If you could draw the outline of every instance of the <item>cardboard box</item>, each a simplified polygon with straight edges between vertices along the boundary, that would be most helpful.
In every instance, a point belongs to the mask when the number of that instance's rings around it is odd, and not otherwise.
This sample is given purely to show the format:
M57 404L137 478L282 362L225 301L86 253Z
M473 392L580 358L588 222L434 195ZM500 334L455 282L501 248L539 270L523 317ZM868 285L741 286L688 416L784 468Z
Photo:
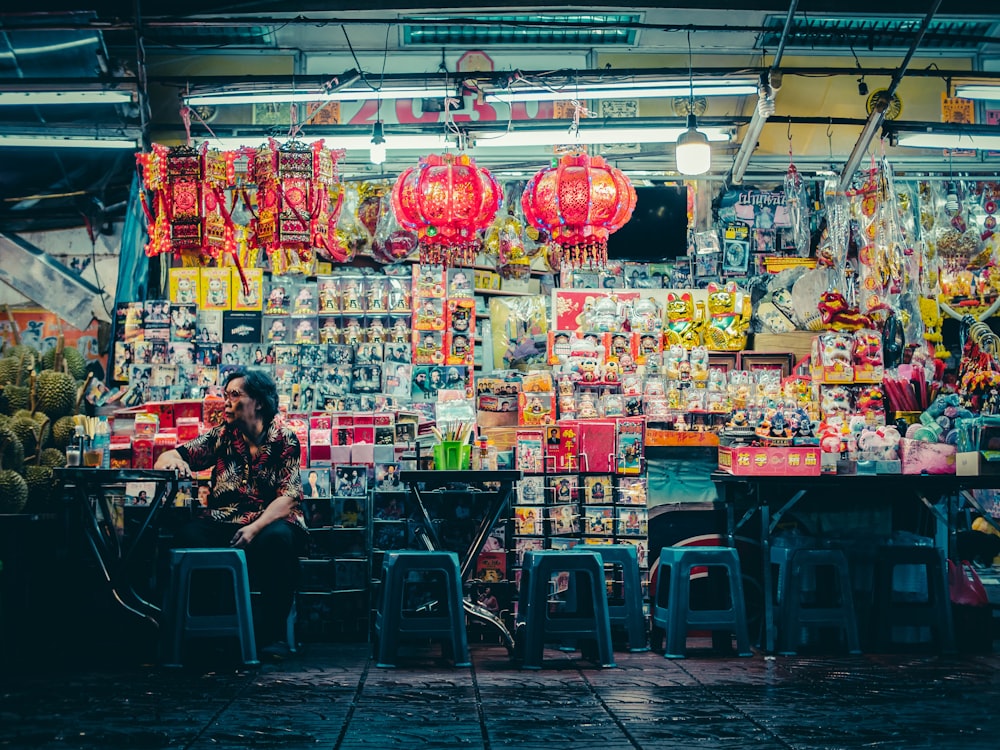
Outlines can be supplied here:
M817 334L811 331L793 331L775 334L769 333L757 333L753 334L752 350L759 352L792 352L796 357L796 362L811 354L812 338Z
M959 476L991 476L1000 475L1000 452L994 451L968 451L966 452L958 452L956 456L955 473Z
M782 448L739 446L740 447L721 446L719 450L719 469L735 475L760 476L819 476L821 462L819 446L809 446Z

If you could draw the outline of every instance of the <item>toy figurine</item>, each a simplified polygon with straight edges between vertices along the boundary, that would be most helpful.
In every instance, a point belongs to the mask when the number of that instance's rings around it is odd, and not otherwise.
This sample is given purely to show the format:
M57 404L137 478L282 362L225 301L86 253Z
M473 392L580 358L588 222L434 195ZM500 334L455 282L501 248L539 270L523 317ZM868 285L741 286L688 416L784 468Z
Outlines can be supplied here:
M678 296L670 292L667 297L666 313L667 321L665 333L666 343L670 345L679 345L688 349L701 344L701 318L696 312L694 301L690 292L685 292Z
M746 348L746 340L752 312L749 295L739 290L733 281L721 287L713 282L708 285L708 317L705 336L707 348L719 351L738 351Z
M860 313L857 309L850 308L844 295L837 290L824 292L817 306L823 323L826 327L837 330L850 331L866 328L870 329L874 327L870 317Z

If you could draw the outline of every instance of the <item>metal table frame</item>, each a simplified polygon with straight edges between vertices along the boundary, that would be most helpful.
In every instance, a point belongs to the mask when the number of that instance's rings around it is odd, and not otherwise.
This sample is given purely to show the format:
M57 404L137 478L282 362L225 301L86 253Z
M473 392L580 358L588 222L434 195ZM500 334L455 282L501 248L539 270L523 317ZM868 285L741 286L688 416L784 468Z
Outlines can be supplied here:
M400 473L400 481L409 484L411 495L415 501L427 531L423 541L427 548L433 550L443 549L431 517L423 500L422 493L444 488L450 485L480 486L487 493L493 495L493 501L483 518L467 551L460 558L460 572L463 583L469 580L475 568L476 560L494 526L504 515L504 511L510 507L516 488L516 484L523 476L521 471L514 470L486 471L452 470L405 470ZM514 650L514 637L501 619L477 603L463 599L464 609L468 615L487 624L497 630L511 655ZM487 489L486 484L498 484L498 490Z
M954 551L956 530L952 522L956 508L956 499L960 496L982 514L982 508L969 490L976 489L991 489L1000 487L1000 477L958 477L954 475L837 475L808 477L794 476L739 476L719 471L710 476L726 509L727 544L736 547L736 532L756 514L760 514L760 545L762 564L761 578L764 604L764 651L774 653L776 633L772 595L772 574L770 562L770 538L782 518L788 513L812 490L835 491L849 497L869 497L880 503L891 502L895 499L909 497L918 501L932 513L940 529L945 529L948 535L947 556L951 557ZM946 506L943 511L938 501L946 497ZM737 506L745 512L736 520Z
M132 469L104 469L72 467L55 469L54 473L61 486L64 500L75 513L67 514L68 518L80 518L85 538L116 600L128 611L158 626L161 608L143 599L134 589L131 576L134 555L144 537L154 525L161 510L178 491L178 478L175 471ZM153 482L157 488L137 534L130 539L121 541L112 523L113 513L106 489L128 482Z

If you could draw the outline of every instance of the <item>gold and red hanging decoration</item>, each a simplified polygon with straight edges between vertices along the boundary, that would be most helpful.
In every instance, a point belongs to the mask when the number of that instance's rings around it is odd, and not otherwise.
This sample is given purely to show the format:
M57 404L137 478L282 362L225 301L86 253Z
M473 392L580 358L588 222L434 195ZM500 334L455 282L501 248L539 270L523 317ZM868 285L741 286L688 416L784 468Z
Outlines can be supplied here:
M345 152L326 149L321 139L309 145L294 140L281 144L272 139L255 154L253 173L258 192L258 213L256 221L256 244L267 252L273 274L287 273L294 266L311 262L315 249L331 252L335 244L332 237L342 202L336 171L336 163Z
M583 154L565 154L555 166L542 169L530 179L521 197L525 217L531 225L550 234L551 240L562 248L563 260L576 267L601 267L607 264L607 238L630 219L636 203L636 193L630 181L623 172L606 164L602 157Z
M185 253L200 253L203 245L203 182L205 170L203 154L191 146L168 147L154 143L150 152L136 155L145 189L152 193L152 205L147 204L146 195L142 194L142 205L147 218L149 240L145 248L146 254L151 257L171 252L178 258Z
M396 218L404 228L417 231L421 263L451 265L473 263L481 245L478 234L490 224L499 209L501 195L499 186L488 170L478 167L468 155L432 155L421 158L418 166L406 169L394 183L391 194L391 205Z

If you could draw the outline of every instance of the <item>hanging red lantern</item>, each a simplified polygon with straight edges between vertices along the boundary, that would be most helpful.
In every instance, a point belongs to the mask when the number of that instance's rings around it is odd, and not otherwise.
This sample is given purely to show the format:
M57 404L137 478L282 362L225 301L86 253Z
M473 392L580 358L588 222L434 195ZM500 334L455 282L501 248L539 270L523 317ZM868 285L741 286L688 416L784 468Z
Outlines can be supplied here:
M607 165L602 157L583 154L567 154L562 157L556 166L542 169L529 180L521 199L525 217L532 226L550 233L552 241L564 250L565 260L575 266L604 266L607 262L607 240L609 235L622 227L630 219L636 204L636 193L627 176L618 169Z
M267 252L273 273L283 273L297 260L306 263L311 262L315 248L330 251L334 244L331 236L342 199L336 172L336 163L344 152L326 149L321 139L309 145L294 141L281 144L271 139L266 146L258 150L254 162L254 174L258 189L258 215L256 225L256 243Z
M425 264L472 264L481 244L478 234L490 224L499 209L501 192L495 180L488 170L477 167L472 159L464 154L454 155L446 154L422 157L418 166L409 168L400 175L392 188L391 205L396 218L403 227L417 232L421 262Z
M165 253L173 253L178 256L185 251L201 252L203 240L203 180L205 171L203 154L191 146L168 147L154 143L150 152L137 154L137 161L141 169L145 189L152 193L153 205L148 207L143 194L143 206L147 215L149 240L146 246L146 254L151 257Z

